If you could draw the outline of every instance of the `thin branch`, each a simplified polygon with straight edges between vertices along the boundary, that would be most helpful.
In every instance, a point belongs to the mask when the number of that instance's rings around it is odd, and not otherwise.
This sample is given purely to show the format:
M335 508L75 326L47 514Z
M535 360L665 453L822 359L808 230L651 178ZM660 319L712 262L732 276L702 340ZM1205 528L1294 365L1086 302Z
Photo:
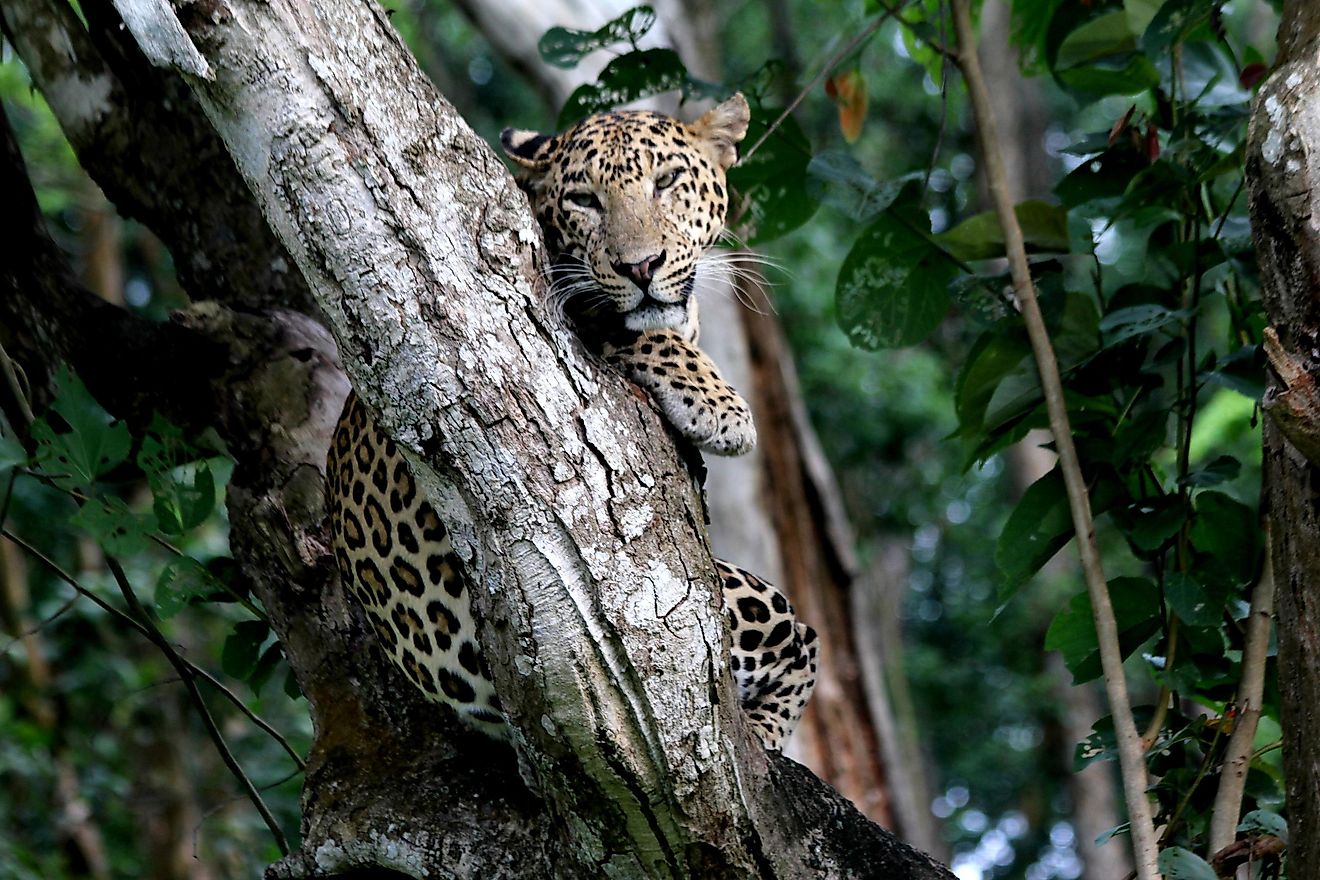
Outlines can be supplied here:
M1107 693L1118 742L1125 797L1130 818L1135 860L1140 880L1160 880L1157 864L1158 847L1147 793L1147 775L1140 735L1132 714L1114 614L1096 541L1089 498L1072 436L1057 360L1041 313L1024 246L1023 234L1014 212L988 91L980 66L968 0L953 0L952 7L958 47L958 63L965 76L979 134L988 186L1002 228L1015 289L1036 360L1065 485L1082 564L1092 604Z
M0 534L12 541L35 558L58 578L87 598L112 617L134 629L145 638L154 641L149 630L135 619L109 603L84 586L55 562L30 543L7 529L0 527ZM240 697L203 668L180 656L180 660L186 665L190 673L202 679L219 692L257 727L277 742L295 763L300 771L305 771L307 764L283 735L260 716L244 704Z
M1265 670L1272 625L1275 584L1271 565L1270 528L1266 523L1265 561L1262 573L1253 591L1243 653L1241 678L1237 698L1238 716L1226 750L1220 782L1213 808L1207 852L1216 853L1235 842L1247 774L1253 757L1254 741L1263 703Z
M901 7L887 8L885 14L877 17L851 40L826 61L821 69L765 131L761 136L741 157L740 164L747 161L760 147L766 140L837 65L868 39L889 19L903 8Z
M121 565L115 557L107 555L106 562L131 612L148 631L148 637L163 653L178 673L220 757L246 792L249 799L267 825L282 855L288 855L289 848L282 830L264 802L260 794L229 748L196 684L193 671L159 630L155 628L148 613L137 598Z
M29 426L36 419L29 400L29 395L24 387L25 383L20 375L21 369L11 358L4 347L0 344L0 367L19 407L25 421Z

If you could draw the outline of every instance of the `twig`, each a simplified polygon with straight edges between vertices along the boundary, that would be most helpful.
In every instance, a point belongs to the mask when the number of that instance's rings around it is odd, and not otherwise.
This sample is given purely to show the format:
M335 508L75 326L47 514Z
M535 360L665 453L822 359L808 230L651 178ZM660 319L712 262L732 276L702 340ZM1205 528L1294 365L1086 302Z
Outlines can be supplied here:
M850 54L891 17L897 14L902 7L891 8L886 6L886 12L872 21L859 33L843 47L827 60L822 68L746 152L739 160L739 164L747 161L767 139L834 68L840 62Z
M1262 707L1266 661L1272 625L1274 591L1275 587L1270 554L1270 527L1266 522L1265 561L1261 575L1252 592L1251 605L1243 652L1242 671L1237 699L1238 715L1225 754L1219 788L1214 802L1207 851L1215 854L1235 842L1246 778L1253 756L1253 746Z
M12 360L4 347L0 344L0 367L13 394L27 425L31 425L35 420L35 416L27 392L23 387L19 374L20 369Z
M131 616L110 604L85 587L55 562L37 548L7 529L0 527L0 534L12 541L39 561L58 578L87 598L112 617L129 626L145 638L152 640L148 629ZM191 673L205 681L219 692L257 727L277 742L295 763L300 772L307 768L304 760L281 733L247 706L232 690L205 670L185 658L179 657Z
M107 555L106 562L131 612L148 631L148 637L163 653L178 673L220 757L246 792L249 799L267 825L282 855L288 856L289 850L284 834L254 785L230 750L194 680L194 673L152 622L150 616L137 598L123 569L115 557Z
M1096 542L1090 503L1072 436L1057 360L1039 307L1020 229L1011 199L987 87L980 67L968 0L952 0L959 64L965 76L979 133L988 186L1002 228L1015 289L1036 360L1068 498L1081 561L1091 599L1107 693L1118 742L1121 770L1138 874L1141 880L1160 880L1157 864L1158 847L1147 793L1147 776L1141 740L1131 709L1115 618Z

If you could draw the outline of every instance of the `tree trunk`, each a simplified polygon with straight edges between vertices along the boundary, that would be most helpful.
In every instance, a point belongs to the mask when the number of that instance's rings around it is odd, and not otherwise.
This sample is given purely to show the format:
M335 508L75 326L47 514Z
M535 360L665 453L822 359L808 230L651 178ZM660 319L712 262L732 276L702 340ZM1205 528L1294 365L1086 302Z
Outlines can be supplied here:
M920 839L919 817L900 822L890 805L888 774L920 774L920 766L902 769L885 766L881 756L895 747L881 735L890 731L873 722L873 707L886 701L884 679L871 683L875 702L866 700L847 607L855 576L851 535L827 461L821 453L797 391L793 366L777 319L771 314L751 314L742 301L770 305L774 294L758 285L722 283L719 289L703 291L701 344L730 382L744 393L757 419L759 447L744 457L707 459L706 491L711 546L717 554L781 586L795 603L799 616L824 634L816 694L787 751L853 801L866 815L910 840ZM588 7L561 3L538 4L530 25L526 4L490 1L466 5L473 19L503 55L528 72L557 106L575 86L594 77L599 66L584 63L568 72L528 61L536 56L535 41L546 28L556 24L591 30L627 9L631 4L598 0ZM696 76L719 81L718 31L710 5L669 1L655 4L658 22L646 39L674 45ZM830 517L826 528L811 527L809 518L826 511Z
M239 459L230 495L233 548L267 610L309 702L317 734L305 787L303 849L270 869L271 876L324 876L357 868L388 867L415 876L950 876L869 823L801 767L760 751L746 733L732 697L699 501L655 415L595 366L539 308L535 278L537 229L502 166L421 78L381 10L373 4L225 4L199 9L142 2L118 6L134 38L156 64L184 72L281 242L334 328L363 398L415 458L428 492L446 511L462 553L481 573L482 637L514 720L520 764L541 797L525 792L509 752L451 729L446 714L416 698L366 642L358 615L329 577L320 467L331 422L345 390L328 337L312 320L287 311L254 318L202 303L159 332L176 345L178 398L148 399L134 386L107 401L115 408L152 403L202 419L193 398L200 395ZM23 253L3 268L5 323L56 343L50 349L86 362L77 340L116 326L132 359L151 357L129 331L146 327L115 309L103 319L61 273L42 272L38 253ZM206 213L215 191L187 189L190 153L175 154L176 174L159 187L120 193L130 208L155 208L160 223ZM64 77L47 97L70 119L89 105L109 114L97 124L151 117L149 109L84 100L114 78ZM255 276L237 247L233 297L250 295ZM98 4L84 4L94 31L113 16ZM200 265L208 256L204 235L188 257ZM157 355L158 373L176 367Z
M1320 679L1320 516L1320 396L1315 385L1317 336L1320 331L1320 238L1315 221L1320 215L1320 7L1309 0L1287 0L1280 25L1278 67L1261 88L1253 107L1246 164L1252 224L1267 318L1266 349L1272 367L1263 406L1268 417L1263 432L1266 502L1270 515L1277 596L1279 678L1290 828L1289 875L1300 878L1320 876Z

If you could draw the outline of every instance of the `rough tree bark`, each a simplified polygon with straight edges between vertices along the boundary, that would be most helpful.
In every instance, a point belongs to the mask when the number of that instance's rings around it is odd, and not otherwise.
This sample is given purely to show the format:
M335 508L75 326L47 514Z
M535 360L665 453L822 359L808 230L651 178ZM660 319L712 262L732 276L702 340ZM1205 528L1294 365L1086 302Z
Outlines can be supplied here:
M818 688L787 751L853 801L869 817L918 845L930 823L926 805L897 812L891 802L890 783L913 791L921 785L904 777L921 773L921 766L887 766L882 756L896 752L891 729L877 723L873 715L887 703L883 679L866 683L875 696L867 700L849 606L857 569L852 559L853 539L833 479L800 400L791 358L774 314L753 314L743 302L757 303L772 313L774 291L751 281L742 284L722 283L702 292L702 344L728 380L746 396L757 418L759 447L747 456L706 459L710 541L715 553L782 586L796 604L799 615L824 634ZM464 5L473 19L504 56L527 71L557 107L578 84L593 79L599 66L585 63L569 72L534 63L538 35L554 24L591 30L630 7L631 2L539 3L534 10L511 0L486 0ZM722 79L714 5L669 0L654 4L658 19L646 43L675 47L696 76L715 82ZM670 95L661 110L676 111Z
M1257 94L1252 114L1246 164L1252 224L1268 321L1266 348L1271 368L1265 399L1264 445L1266 501L1272 525L1284 752L1290 819L1290 876L1320 877L1320 694L1320 508L1320 392L1316 391L1317 351L1320 346L1320 7L1308 0L1287 0L1278 35L1279 54L1276 69Z
M239 458L231 501L234 549L268 611L308 698L317 733L305 791L304 849L271 869L271 876L324 876L366 866L445 876L843 876L948 877L925 857L899 846L794 764L756 752L733 710L709 566L700 541L700 508L671 445L646 407L597 373L562 332L546 323L535 300L532 220L502 167L419 77L381 10L369 4L183 6L184 28L163 3L121 4L132 33L155 59L185 68L242 173L334 325L365 398L395 435L434 464L444 461L456 492L427 481L459 528L464 552L485 560L483 635L518 723L519 750L544 799L525 793L508 752L450 731L443 714L415 699L365 643L357 616L328 577L319 468L329 427L345 388L324 330L296 312L253 317L203 303L157 333L176 342L178 398L157 399L135 387L108 401L117 409L152 402L201 422L208 407ZM124 348L145 361L152 352L130 333L148 328L126 316L97 314L83 292L33 258L4 267L6 325L79 362L93 325L121 325ZM204 212L221 194L193 193L180 179L153 192L123 194L127 208L155 207L163 224ZM104 94L73 75L47 95L67 111L142 122L141 109L105 107ZM171 121L157 118L142 134L168 132ZM694 655L706 677L693 681Z

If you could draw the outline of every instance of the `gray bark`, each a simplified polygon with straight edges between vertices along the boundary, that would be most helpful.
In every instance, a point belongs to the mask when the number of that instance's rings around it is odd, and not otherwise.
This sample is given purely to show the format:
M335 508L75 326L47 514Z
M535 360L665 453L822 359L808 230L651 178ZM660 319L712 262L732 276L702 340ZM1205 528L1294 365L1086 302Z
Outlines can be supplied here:
M502 167L421 80L380 10L368 4L318 7L246 4L183 7L181 24L164 3L125 4L122 14L154 60L200 77L192 83L261 207L330 318L360 389L388 428L418 455L445 466L456 490L439 496L459 531L464 553L484 561L483 633L517 722L520 752L546 801L521 793L510 761L489 745L435 736L445 716L413 697L364 645L354 611L327 580L319 463L343 384L324 332L301 316L240 317L213 305L194 308L177 332L223 346L228 374L215 378L213 362L190 378L225 404L215 415L239 444L232 538L308 695L318 734L307 782L304 850L272 870L274 876L324 875L370 865L441 876L674 876L949 876L923 857L898 846L792 764L756 752L733 710L697 500L653 414L597 374L570 340L543 319L535 297L534 225ZM89 308L59 312L15 283L16 319L56 340L87 332ZM76 108L86 84L66 79L51 100ZM175 179L172 210L201 214L186 185ZM170 198L151 192L125 195L154 205L168 218Z
M1284 4L1277 67L1257 95L1253 108L1247 154L1247 176L1253 229L1268 323L1266 348L1272 367L1265 397L1264 449L1266 498L1272 525L1272 556L1277 588L1279 677L1290 828L1290 876L1320 877L1320 699L1320 532L1320 399L1316 389L1316 341L1320 326L1320 80L1320 8L1307 0L1290 0Z

